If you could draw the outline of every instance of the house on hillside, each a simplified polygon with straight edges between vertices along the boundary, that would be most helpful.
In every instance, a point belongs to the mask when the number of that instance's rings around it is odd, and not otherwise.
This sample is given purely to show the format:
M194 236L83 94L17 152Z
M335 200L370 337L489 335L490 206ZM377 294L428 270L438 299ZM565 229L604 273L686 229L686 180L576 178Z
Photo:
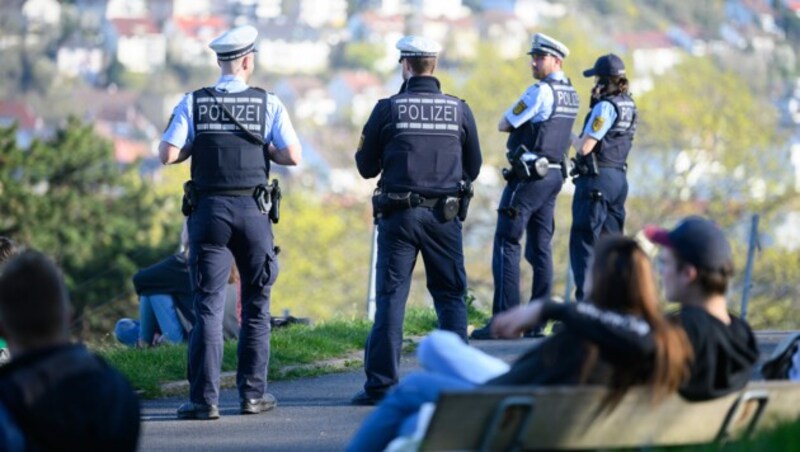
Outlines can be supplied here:
M342 71L334 75L328 86L328 94L335 102L337 115L350 121L353 125L360 126L365 122L378 100L385 96L381 81L374 74L364 71Z
M107 57L104 51L99 45L99 43L81 39L77 37L73 37L58 48L56 56L56 64L59 74L71 78L80 78L91 84L96 83L107 63Z
M374 62L373 66L376 70L384 72L390 71L397 66L397 55L396 44L405 34L405 17L399 14L391 15L381 14L369 10L352 15L347 26L351 42L364 42L382 46L384 50L384 57Z
M264 21L278 18L284 15L283 0L228 0L225 11L229 16L234 24L250 23L257 21Z
M113 90L103 91L94 90L76 93L76 97L85 100L85 120L94 125L95 133L113 142L115 157L119 163L129 163L139 158L155 158L155 153L162 128L156 127L142 112L137 106L139 93L129 91Z
M514 2L513 11L517 18L528 28L534 28L546 23L559 19L565 16L567 12L567 8L564 4L552 2L544 0L518 0Z
M631 91L639 95L654 88L654 77L662 75L681 61L684 54L683 50L672 41L667 33L655 30L617 34L613 37L624 53L631 55L632 62L627 62L632 75L631 86Z
M60 26L61 18L61 6L59 2L55 0L27 0L22 6L22 13L27 23L29 31L40 31L48 28L52 29Z
M450 19L445 17L435 18L425 18L420 25L420 34L436 41L443 46L441 58L447 60L461 62L475 58L477 47L480 37L476 19L470 15L455 19ZM391 54L396 67L397 50L393 47Z
M44 122L24 100L0 100L0 127L9 127L16 124L16 145L21 148L25 149L29 147L34 138L39 137L44 131Z
M347 10L348 2L345 0L300 0L298 20L300 22L316 28L327 26L338 28L345 26L347 19Z
M149 13L146 0L108 0L106 7L106 19L110 20L117 19L141 19L147 17Z
M323 72L328 69L331 50L330 46L321 36L320 31L303 24L292 23L284 18L269 21L259 26L260 38L258 57L260 66L267 72L283 74L314 74Z
M523 23L519 20L515 14L499 10L489 10L478 15L480 35L481 41L490 43L497 51L499 56L505 59L511 59L518 58L529 50L531 35Z
M222 17L216 16L199 17L195 16L176 16L165 25L165 33L170 37L168 51L171 60L181 64L196 66L206 66L217 67L216 54L207 46L211 41L226 31L229 26Z
M163 66L166 61L166 38L153 20L148 18L117 18L109 21L105 29L106 41L109 49L116 58L128 71L138 73L149 73Z
M336 112L336 103L330 96L323 83L319 78L308 76L284 77L274 86L274 92L291 112L291 118L300 123L309 121L318 126L327 125Z

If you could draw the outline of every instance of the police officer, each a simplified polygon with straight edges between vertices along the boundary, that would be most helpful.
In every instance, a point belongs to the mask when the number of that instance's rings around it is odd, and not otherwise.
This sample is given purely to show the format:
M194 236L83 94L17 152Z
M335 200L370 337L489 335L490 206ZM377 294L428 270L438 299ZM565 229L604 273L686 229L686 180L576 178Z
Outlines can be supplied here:
M175 108L159 147L160 158L164 164L178 163L191 156L191 182L188 189L190 211L188 221L191 277L193 282L196 323L190 335L188 369L190 401L180 406L177 412L180 419L218 419L219 377L223 346L222 325L224 294L233 256L241 274L241 330L239 339L237 380L241 414L256 414L276 407L276 399L266 391L266 375L269 356L270 318L270 291L278 273L271 223L265 212L269 201L265 192L271 161L284 165L300 164L302 149L285 108L278 98L264 90L246 85L255 68L257 30L251 26L239 26L228 31L210 43L210 48L215 51L222 74L214 86L188 93Z
M359 405L374 405L398 379L404 311L417 254L421 252L425 264L428 288L433 298L441 329L452 331L466 340L467 317L465 300L466 280L462 241L462 224L456 214L460 206L461 186L474 180L478 175L482 160L476 127L471 110L463 100L442 93L439 82L433 75L440 46L431 40L409 35L397 43L404 82L401 92L377 103L364 127L360 144L355 156L357 167L363 177L370 178L380 175L379 194L374 200L378 211L378 253L376 269L377 294L375 320L365 349L365 369L367 380L362 390L351 401Z
M596 77L596 82L592 92L592 108L585 121L581 137L575 141L576 155L574 173L575 190L572 206L573 221L570 234L570 259L576 287L576 300L582 300L587 261L596 240L603 233L623 233L625 218L625 203L628 191L626 175L627 166L626 161L632 145L637 123L637 112L635 104L629 93L624 63L617 55L610 54L598 57L593 68L583 71L584 77Z
M545 34L536 33L530 50L532 74L539 82L529 87L517 102L507 110L497 126L500 131L509 133L506 146L512 166L527 165L539 161L537 168L528 168L529 176L518 171L503 172L508 181L500 202L494 242L492 265L495 288L492 313L496 315L520 304L520 243L523 233L527 233L525 258L533 267L532 299L547 297L551 292L553 273L551 242L554 231L554 210L557 196L561 190L564 177L562 167L570 143L571 131L579 106L578 96L562 69L563 60L568 56L569 50L564 44ZM472 332L472 339L492 339L491 323Z

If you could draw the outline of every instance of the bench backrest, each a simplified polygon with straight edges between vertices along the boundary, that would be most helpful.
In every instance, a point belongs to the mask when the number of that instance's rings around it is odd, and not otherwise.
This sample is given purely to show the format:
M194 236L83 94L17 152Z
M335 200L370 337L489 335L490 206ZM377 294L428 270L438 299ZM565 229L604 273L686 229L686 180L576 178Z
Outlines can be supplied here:
M674 394L655 405L647 388L635 388L629 391L612 412L599 412L600 406L606 393L603 387L549 387L545 388L487 387L477 391L444 393L440 398L422 444L422 450L487 450L586 449L636 447L655 445L677 445L707 443L716 440L724 429L733 433L745 431L754 414L754 410L736 409L739 393L709 401L691 403Z

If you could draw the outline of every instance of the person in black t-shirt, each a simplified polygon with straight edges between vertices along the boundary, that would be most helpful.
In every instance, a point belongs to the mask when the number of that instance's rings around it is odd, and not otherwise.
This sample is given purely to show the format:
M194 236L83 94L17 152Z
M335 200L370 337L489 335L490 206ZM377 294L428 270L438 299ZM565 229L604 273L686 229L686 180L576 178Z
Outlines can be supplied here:
M589 299L581 308L568 307L556 309L548 303L537 301L501 313L492 321L492 333L497 337L516 338L545 319L545 315L559 312L566 328L542 341L507 368L494 364L494 371L486 372L481 368L487 357L460 342L456 336L444 331L437 332L438 337L450 334L449 347L426 344L427 339L443 342L432 335L420 344L420 355L425 349L436 348L439 355L433 359L419 358L426 371L412 374L401 381L366 419L347 448L348 451L383 450L395 437L411 435L417 423L418 410L424 403L435 402L442 391L471 389L479 386L533 385L537 386L598 384L607 386L609 390L603 404L604 408L613 408L631 386L646 385L652 390L653 399L675 392L687 375L692 349L681 329L670 323L660 311L650 261L635 240L620 236L606 236L598 242L591 267ZM479 371L485 378L473 378Z
M681 304L681 309L677 316L691 342L694 352L694 360L689 381L681 387L680 393L688 400L704 400L722 396L743 388L749 381L754 365L760 355L754 335L747 323L729 312L725 295L729 281L733 274L733 265L731 248L722 230L708 219L693 216L685 219L674 229L669 231L651 225L645 228L645 235L650 241L663 247L657 259L657 264L666 298Z

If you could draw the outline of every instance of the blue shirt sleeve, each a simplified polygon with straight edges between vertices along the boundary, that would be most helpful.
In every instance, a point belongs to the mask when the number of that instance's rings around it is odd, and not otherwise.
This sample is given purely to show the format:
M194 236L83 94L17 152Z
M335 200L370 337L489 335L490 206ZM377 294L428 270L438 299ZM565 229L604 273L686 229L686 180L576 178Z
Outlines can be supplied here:
M162 140L178 148L182 148L192 143L194 139L194 131L192 113L192 93L187 93L174 109L168 125L162 136Z
M266 113L266 120L265 141L268 143L273 143L276 148L280 149L284 149L291 145L298 143L299 139L293 127L287 111L281 101L275 96L270 94L268 97Z
M593 108L590 117L585 126L583 134L588 136L597 140L602 140L605 135L612 126L616 120L617 116L616 110L610 102L606 101L599 101Z
M545 83L540 83L530 86L516 103L509 108L505 113L506 120L516 129L528 121L539 122L547 120L552 112L553 102L553 90Z

